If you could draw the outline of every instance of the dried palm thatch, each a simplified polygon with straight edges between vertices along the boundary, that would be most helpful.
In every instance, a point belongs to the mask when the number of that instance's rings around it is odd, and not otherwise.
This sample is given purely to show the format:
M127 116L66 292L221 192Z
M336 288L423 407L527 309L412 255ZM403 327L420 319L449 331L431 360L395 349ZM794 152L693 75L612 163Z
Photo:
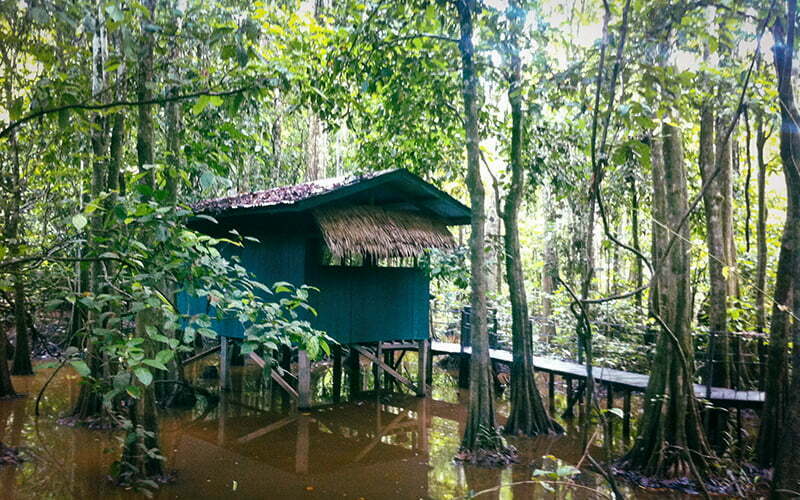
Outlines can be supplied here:
M351 206L316 210L314 214L330 252L336 257L345 257L357 255L379 258L419 256L425 249L434 248L448 249L456 246L453 238L446 225L438 219L406 211L391 210L376 206Z

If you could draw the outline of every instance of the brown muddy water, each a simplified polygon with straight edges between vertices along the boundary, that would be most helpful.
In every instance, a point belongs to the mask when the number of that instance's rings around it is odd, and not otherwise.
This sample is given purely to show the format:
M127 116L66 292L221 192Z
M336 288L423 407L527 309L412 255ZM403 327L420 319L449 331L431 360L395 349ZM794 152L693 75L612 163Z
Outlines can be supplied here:
M232 389L215 405L201 399L192 410L161 411L161 442L168 469L175 472L175 481L154 492L157 499L209 498L264 499L461 499L477 493L479 499L604 498L610 493L598 476L586 471L575 478L578 486L551 484L547 487L532 481L536 469L553 470L562 464L576 464L581 458L580 432L566 421L567 436L509 440L520 449L520 463L497 471L454 463L466 415L467 391L458 391L452 374L435 367L433 395L424 399L398 393L379 396L368 392L357 400L332 404L330 367L316 367L314 381L316 403L320 408L298 414L278 391L262 383L260 369L249 365L233 369ZM0 467L0 499L92 499L141 498L141 493L122 490L108 480L109 465L120 456L119 433L68 427L56 422L70 407L78 392L78 376L64 369L52 382L41 402L41 417L34 418L35 396L50 373L44 370L31 377L15 377L15 386L26 398L0 401L0 442L21 447L28 459L23 465ZM197 385L213 388L216 382L200 379L201 366L197 366L192 377ZM654 494L624 486L627 497L648 498ZM498 419L505 421L507 401L498 397ZM603 446L592 447L594 457L605 458ZM364 369L366 389L370 389L369 370ZM681 498L677 495L660 494L660 498ZM616 437L617 453L622 447Z

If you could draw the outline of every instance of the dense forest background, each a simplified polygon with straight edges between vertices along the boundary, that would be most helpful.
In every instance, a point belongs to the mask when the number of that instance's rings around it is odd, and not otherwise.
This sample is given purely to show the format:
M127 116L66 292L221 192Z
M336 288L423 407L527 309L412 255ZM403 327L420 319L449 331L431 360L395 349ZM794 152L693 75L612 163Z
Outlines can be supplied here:
M749 457L766 467L780 465L776 483L789 490L800 473L798 396L800 361L789 356L800 302L791 300L798 274L797 130L792 77L796 2L742 0L692 1L359 1L27 0L0 3L0 216L0 316L9 339L0 339L0 395L14 394L10 375L32 373L31 357L57 351L87 380L74 416L84 419L106 414L131 431L118 473L131 480L160 472L153 430L156 403L181 400L180 386L152 382L182 376L179 361L199 336L213 337L208 318L181 318L173 304L178 289L206 297L242 320L263 325L249 333L249 349L301 342L315 356L329 352L326 338L297 317L310 292L302 286L259 284L216 250L223 241L195 234L182 225L198 200L324 178L404 167L470 204L475 212L472 230L457 234L463 248L453 254L430 253L424 263L436 282L435 312L459 309L472 301L475 331L486 331L486 308L495 311L500 333L517 353L545 352L653 374L677 403L646 409L641 435L625 463L649 474L703 476L726 452L727 417L703 420L693 409L697 402L679 385L703 380L716 386L768 391L758 444ZM513 421L528 435L549 424L522 416ZM494 420L476 401L474 430ZM265 288L288 295L276 306L258 294ZM53 331L57 318L67 318L65 331ZM120 397L135 401L120 410Z

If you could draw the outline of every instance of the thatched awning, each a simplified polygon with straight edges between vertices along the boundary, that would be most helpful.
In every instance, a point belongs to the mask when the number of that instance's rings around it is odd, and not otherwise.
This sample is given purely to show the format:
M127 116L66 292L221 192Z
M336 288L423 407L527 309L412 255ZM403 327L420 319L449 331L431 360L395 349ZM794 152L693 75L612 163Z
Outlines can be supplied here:
M432 248L448 249L457 246L445 223L438 219L412 212L387 209L377 206L360 205L345 207L321 209L315 210L314 214L329 249L334 256L339 257L358 255L380 258L418 256L427 249Z

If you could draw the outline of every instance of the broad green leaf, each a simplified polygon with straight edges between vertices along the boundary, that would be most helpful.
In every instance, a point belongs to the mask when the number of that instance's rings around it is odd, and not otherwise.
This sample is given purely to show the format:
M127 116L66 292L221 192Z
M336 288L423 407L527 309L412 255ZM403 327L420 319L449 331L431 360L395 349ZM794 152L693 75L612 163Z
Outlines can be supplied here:
M149 369L141 366L134 368L134 374L137 378L143 385L147 386L151 383L153 378L152 374Z
M70 363L77 373L83 377L87 377L91 374L91 370L85 361L81 360L75 360L70 362Z

